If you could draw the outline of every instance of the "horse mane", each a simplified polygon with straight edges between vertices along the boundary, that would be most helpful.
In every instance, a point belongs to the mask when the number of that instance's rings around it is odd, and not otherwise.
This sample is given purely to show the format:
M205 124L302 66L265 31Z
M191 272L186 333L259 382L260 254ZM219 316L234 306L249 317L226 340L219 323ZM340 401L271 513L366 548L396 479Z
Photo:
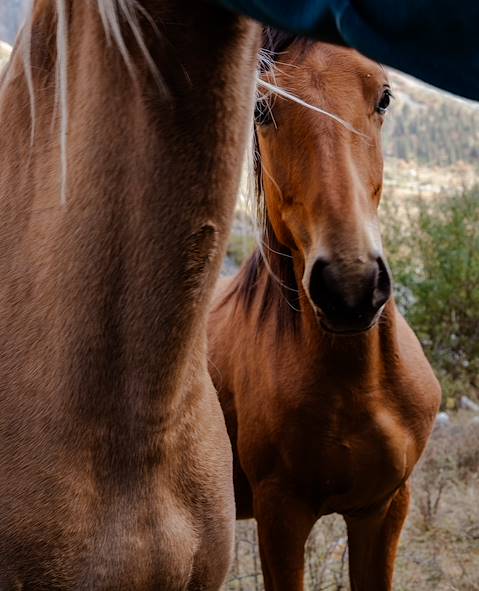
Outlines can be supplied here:
M298 287L294 271L292 254L289 248L279 242L270 222L264 197L263 170L256 128L253 124L248 167L249 196L254 214L258 235L258 246L239 271L220 305L229 301L232 297L236 297L236 305L241 304L246 311L250 311L256 302L259 307L259 321L264 322L271 313L275 312L277 329L281 332L288 330L297 331L301 311ZM263 39L259 63L259 75L272 70L280 59L281 54L288 50L293 44L299 44L300 51L305 51L315 42L308 39L266 27L263 31ZM260 290L260 280L264 277L264 289ZM258 303L257 297L262 298ZM262 99L258 96L257 101Z
M140 23L140 17L147 21L156 35L160 37L159 31L152 18L138 0L92 0L100 17L105 36L105 46L116 46L133 81L136 82L136 73L134 64L124 36L125 25L128 27L156 82L162 91L166 92L166 88L150 53L145 43ZM50 0L50 7L53 7L56 14L56 72L55 103L59 112L60 124L61 196L61 204L66 205L67 181L68 177L67 160L67 149L69 118L68 107L68 65L69 43L68 34L69 0ZM40 4L39 0L30 0L30 5L27 11L25 20L17 39L14 52L19 49L23 63L24 73L30 100L31 124L31 146L34 142L36 117L35 94L31 62L31 38L35 14ZM0 95L10 83L10 72L13 60L13 54L0 79Z
M256 302L259 306L258 321L263 324L268 318L270 314L274 313L276 318L276 327L281 334L290 331L296 332L298 328L301 310L300 303L300 296L295 274L292 256L290 249L280 243L273 232L270 222L266 220L263 236L264 243L261 247L257 247L234 279L231 288L222 303L226 303L234 295L247 312L251 311ZM260 281L264 277L264 288L260 290Z
M279 61L281 54L285 52L295 43L303 52L316 42L308 38L293 34L280 30L275 29L272 27L264 27L263 30L261 54L269 54L271 59L270 66L272 66Z

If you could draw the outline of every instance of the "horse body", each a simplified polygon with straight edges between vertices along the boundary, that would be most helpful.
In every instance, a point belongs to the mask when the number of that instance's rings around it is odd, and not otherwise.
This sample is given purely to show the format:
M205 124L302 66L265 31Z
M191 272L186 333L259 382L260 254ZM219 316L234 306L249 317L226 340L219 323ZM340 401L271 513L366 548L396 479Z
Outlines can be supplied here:
M58 102L59 18L53 0L36 0L32 17L30 50L27 30L22 33L0 89L0 205L2 213L0 223L0 589L82 589L149 590L217 589L225 577L231 557L234 519L230 448L221 412L206 366L206 311L221 260L234 206L253 90L259 36L255 24L205 3L143 1L136 19L154 69L123 14L115 17L134 70L129 73L123 53L107 36L99 3L65 1L68 45L68 103ZM66 164L60 159L61 115L68 106ZM35 127L32 146L32 112L25 55L30 54ZM61 178L66 169L66 205L61 205ZM103 9L117 10L116 3L103 3Z
M248 476L247 481L236 475L238 483L237 514L244 519L253 516L253 504L246 482L258 484L265 480L277 480L300 496L310 505L311 515L317 517L334 512L349 514L381 502L409 476L426 442L427 434L423 427L424 419L432 424L437 404L435 396L423 402L424 394L436 385L432 373L412 332L391 301L376 331L352 338L338 337L302 326L298 332L278 335L274 315L257 331L259 320L254 309L245 322L227 306L213 309L211 320L211 374L219 390L230 432L234 432L239 464ZM230 333L237 335L226 350L224 343Z
M379 132L383 114L374 110L386 94L387 81L381 68L350 51L321 44L292 43L281 51L281 60L273 78L294 94L333 111L367 136L365 141L338 126L297 105L277 99L271 106L270 120L259 122L257 143L263 168L259 173L260 189L264 190L265 207L264 256L257 251L228 285L218 290L210 316L209 335L210 372L218 390L234 452L234 476L238 518L256 517L266 591L302 590L305 540L318 517L335 511L343 515L348 527L351 584L354 591L388 591L391 587L395 551L408 506L409 477L427 441L439 404L440 388L414 334L399 313L390 295L389 273L383 258L375 217L382 181Z

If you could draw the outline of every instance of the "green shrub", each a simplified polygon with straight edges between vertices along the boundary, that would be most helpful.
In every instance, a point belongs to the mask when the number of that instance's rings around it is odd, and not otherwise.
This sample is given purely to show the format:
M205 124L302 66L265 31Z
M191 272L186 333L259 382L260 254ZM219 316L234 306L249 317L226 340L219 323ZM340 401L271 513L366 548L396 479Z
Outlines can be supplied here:
M442 380L446 398L458 398L461 394L474 395L478 386L479 362L479 185L455 195L447 195L426 199L418 198L409 213L400 215L400 205L386 199L383 209L383 232L386 250L396 283L396 297L400 308L417 334L431 361Z

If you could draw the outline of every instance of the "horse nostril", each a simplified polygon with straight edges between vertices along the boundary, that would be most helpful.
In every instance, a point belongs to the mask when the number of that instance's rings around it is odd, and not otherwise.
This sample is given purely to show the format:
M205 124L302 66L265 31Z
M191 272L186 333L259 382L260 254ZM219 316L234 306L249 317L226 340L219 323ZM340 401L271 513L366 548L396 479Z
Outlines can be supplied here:
M319 308L324 308L324 305L327 304L328 295L329 291L327 285L326 270L330 263L324 259L320 258L315 261L311 273L309 287L309 295L314 304ZM331 302L328 306L331 307Z
M329 326L359 329L370 325L378 311L387 301L391 294L391 280L389 271L385 262L380 256L367 265L353 266L347 266L320 258L315 261L311 271L309 285L309 295L314 306L321 310Z
M378 257L376 260L377 266L377 272L376 285L373 296L373 307L377 309L384 305L391 295L391 278L390 273L382 257Z

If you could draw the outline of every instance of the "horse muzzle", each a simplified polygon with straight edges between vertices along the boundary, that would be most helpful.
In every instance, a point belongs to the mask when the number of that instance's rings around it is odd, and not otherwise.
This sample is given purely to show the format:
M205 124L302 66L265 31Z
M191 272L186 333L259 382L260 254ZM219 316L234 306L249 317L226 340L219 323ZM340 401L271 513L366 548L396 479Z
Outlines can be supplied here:
M330 332L341 334L359 333L370 329L376 324L384 307L391 295L391 276L388 268L382 256L378 256L365 263L362 258L352 264L337 263L320 258L315 261L310 273L308 290L310 299L317 313L324 328Z

